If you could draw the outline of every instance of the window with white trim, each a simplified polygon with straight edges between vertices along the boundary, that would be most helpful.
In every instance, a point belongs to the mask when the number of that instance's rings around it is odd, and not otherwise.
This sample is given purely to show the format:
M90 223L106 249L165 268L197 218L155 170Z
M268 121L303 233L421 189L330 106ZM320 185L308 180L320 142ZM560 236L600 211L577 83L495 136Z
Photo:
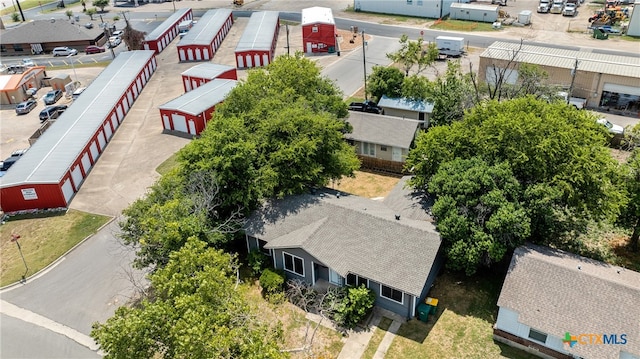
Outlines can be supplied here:
M367 288L369 288L369 281L367 278L361 277L357 275L349 273L347 276L346 281L346 285L355 287L359 287L363 285Z
M318 31L318 27L317 26L313 26L312 28L312 32L315 33L319 32Z
M362 142L362 154L367 156L371 156L375 157L376 153L375 152L375 144L368 143L366 142Z
M404 298L403 292L387 286L380 284L381 288L380 293L381 297L403 304L403 296Z
M540 332L530 328L529 334L528 337L539 342L546 343L547 338L547 334Z
M300 257L290 254L286 252L282 252L283 256L284 268L285 270L304 277L304 259Z

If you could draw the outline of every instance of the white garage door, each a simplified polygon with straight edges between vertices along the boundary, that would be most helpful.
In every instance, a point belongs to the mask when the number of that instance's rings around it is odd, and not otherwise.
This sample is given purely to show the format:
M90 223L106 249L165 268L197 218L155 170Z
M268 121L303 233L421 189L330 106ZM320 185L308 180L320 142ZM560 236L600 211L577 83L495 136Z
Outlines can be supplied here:
M246 67L250 68L253 67L252 62L252 58L250 54L249 53L246 57Z
M81 161L85 174L88 174L92 166L88 153L84 153L84 154L82 157Z
M184 132L186 133L188 131L187 128L186 117L181 115L173 114L172 115L173 126L174 130Z
M90 150L92 158L94 163L96 162L99 156L99 152L95 141L91 143Z
M116 109L117 117L119 122L122 122L124 115L123 109L121 104L119 104Z
M196 135L196 129L195 124L193 120L189 120L189 133L195 135Z
M244 68L244 63L242 55L238 55L237 58L238 68Z
M113 133L112 129L109 123L108 122L103 125L103 128L106 135L106 140L108 141L110 140Z
M193 49L189 48L188 47L187 53L189 62L190 61L192 61L194 59L193 54Z
M104 132L102 131L101 130L98 134L98 140L101 152L103 151L106 146L106 141L104 137Z
M119 124L117 120L117 117L114 113L111 117L111 123L113 128L116 129L117 129Z
M131 90L130 89L127 93L128 103L132 105L134 101L133 102L133 98Z
M259 54L255 54L254 57L254 62L256 67L257 67L261 66L260 61L260 56Z
M183 48L180 48L179 51L179 57L180 61L185 61L186 59L185 53Z
M265 66L269 64L269 58L268 54L263 54L263 60L262 65Z
M640 87L635 87L615 84L605 83L603 89L604 91L622 94L632 95L636 96L640 96Z
M196 48L195 51L195 55L197 61L202 60L202 57L200 48Z
M71 176L72 176L73 183L76 189L76 191L79 190L84 178L83 177L80 165L76 165L76 166L72 168Z
M169 120L169 116L165 115L163 115L163 125L164 129L169 130L171 130L170 122Z
M71 181L68 177L67 180L63 183L62 188L63 195L66 203L67 205L71 202L70 201L74 194L73 185L72 187Z
M187 92L191 91L191 87L189 79L187 78L188 79L184 79L184 83L186 92Z

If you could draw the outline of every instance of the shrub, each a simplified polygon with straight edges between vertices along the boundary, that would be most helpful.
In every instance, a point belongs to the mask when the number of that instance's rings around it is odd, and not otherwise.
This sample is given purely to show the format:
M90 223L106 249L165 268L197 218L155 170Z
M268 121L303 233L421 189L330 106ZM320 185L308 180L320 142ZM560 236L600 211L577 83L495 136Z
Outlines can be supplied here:
M268 267L269 257L259 250L255 249L250 251L247 258L249 268L251 271L252 275L256 276L260 274L262 270Z
M361 320L365 318L373 307L375 300L375 294L369 289L363 286L357 287L348 288L346 295L337 305L334 320L346 328L354 328Z
M15 12L11 14L11 18L13 22L17 22L20 21L20 17L18 13L16 12Z
M285 275L283 270L279 269L272 269L267 268L263 272L259 279L265 298L271 302L276 302L280 301L284 299L284 291Z

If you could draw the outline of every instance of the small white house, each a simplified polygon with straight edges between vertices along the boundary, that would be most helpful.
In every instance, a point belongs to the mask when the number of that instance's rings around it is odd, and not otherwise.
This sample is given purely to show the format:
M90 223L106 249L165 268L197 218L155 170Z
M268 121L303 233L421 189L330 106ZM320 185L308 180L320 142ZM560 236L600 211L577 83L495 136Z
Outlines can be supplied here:
M450 13L450 6L458 1L456 0L395 0L354 0L354 7L355 11L361 11L388 14L407 15L407 16L431 18L436 19L444 17Z

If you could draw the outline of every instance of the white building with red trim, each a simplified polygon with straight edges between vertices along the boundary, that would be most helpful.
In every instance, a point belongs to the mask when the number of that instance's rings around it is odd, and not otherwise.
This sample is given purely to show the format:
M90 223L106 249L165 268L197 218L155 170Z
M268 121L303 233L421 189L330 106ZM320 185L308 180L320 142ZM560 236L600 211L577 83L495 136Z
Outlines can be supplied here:
M53 208L67 208L72 199L95 164L137 98L157 68L157 64L154 51L140 50L120 53L98 76L76 100L42 135L18 161L0 179L0 208L5 212L12 212Z
M222 79L237 80L237 71L235 67L225 65L209 63L203 63L192 67L181 74L183 85L185 92L188 92L201 86L206 83L216 79Z
M331 8L319 7L311 7L302 10L302 34L303 48L306 54L319 53L332 53L336 51L336 41L337 31Z
M162 52L179 33L179 25L182 21L194 19L191 7L177 10L149 34L145 38L143 45L145 50L153 50L157 53Z
M210 121L217 105L223 101L231 90L237 85L237 81L224 79L215 79L175 99L160 106L159 108L164 130L168 132L176 132L196 136L200 134L205 128L208 121Z
M235 51L237 69L267 66L271 62L275 55L275 51L279 30L279 12L275 11L264 11L260 12L254 12L251 16L247 25L239 41Z
M215 53L230 30L233 24L233 17L231 9L208 10L180 41L177 46L179 61L208 61L212 59Z

